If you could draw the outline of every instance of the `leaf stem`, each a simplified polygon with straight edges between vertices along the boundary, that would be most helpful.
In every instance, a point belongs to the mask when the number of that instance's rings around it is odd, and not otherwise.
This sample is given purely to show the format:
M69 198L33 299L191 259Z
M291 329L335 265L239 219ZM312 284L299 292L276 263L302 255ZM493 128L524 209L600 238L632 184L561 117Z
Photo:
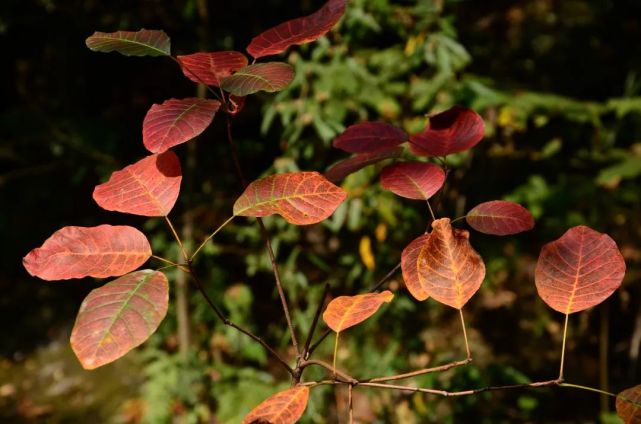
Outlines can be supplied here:
M463 215L465 216L461 216L454 219L450 221L451 224L456 222L459 221L466 219L467 215Z
M561 382L558 386L563 387L574 388L583 390L593 392L612 397L616 398L620 397L619 396L613 393L602 390L599 389L586 386L579 385Z
M446 364L434 367L422 369L406 373L395 375L359 380L362 382L381 382L405 379L405 378L409 378L430 373L443 372L456 367L465 365L469 364L472 360L471 358L467 358L467 359L456 361Z
M353 424L353 397L352 393L353 389L353 384L349 384L348 389L348 397L349 417L349 424Z
M312 339L325 303L326 298L329 293L330 288L330 284L326 283L317 309L310 327L306 341L303 350L301 357L305 360L308 359L308 355L311 342Z
M235 215L233 215L223 223L210 234L199 246L191 256L190 260L193 261L202 248L220 231L227 225L235 218Z
M337 355L339 338L340 332L336 332L335 342L334 346L333 359L333 378L336 378L336 359Z
M429 200L426 199L426 201L432 220L433 221L437 220L436 219L434 212L429 201Z
M152 258L168 264L178 267L180 265L172 261L159 256L153 255L152 254Z
M463 332L464 338L467 357L468 360L471 360L472 358L467 335L465 323L463 314L462 309L459 309L460 316Z
M165 216L165 219L174 237L178 244L180 249L183 256L186 261L189 261L189 257L180 238L168 216Z
M563 335L562 347L560 364L559 379L559 380L563 380L564 376L564 364L565 356L566 344L567 332L568 326L569 314L565 314L565 321Z

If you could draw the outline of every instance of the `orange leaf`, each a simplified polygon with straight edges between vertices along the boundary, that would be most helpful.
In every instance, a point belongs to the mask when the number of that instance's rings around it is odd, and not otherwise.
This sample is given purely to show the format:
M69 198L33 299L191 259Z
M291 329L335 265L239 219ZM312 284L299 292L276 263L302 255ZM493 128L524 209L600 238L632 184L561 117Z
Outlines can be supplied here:
M617 415L623 420L625 424L636 424L641 423L641 385L637 385L637 386L624 390L617 396L616 403L616 407Z
M626 267L625 262L614 241L606 234L599 233L586 226L578 226L570 229L560 238L543 246L538 260L535 272L535 282L539 295L550 307L564 314L568 314L584 310L600 303L608 297L620 286L625 274Z
M443 218L433 221L432 226L432 232L417 239L408 245L402 255L402 264L404 279L411 294L418 300L424 300L429 296L440 302L460 310L480 287L485 275L485 266L481 257L472 247L469 242L469 232L464 230L452 229L449 218Z
M258 424L262 423L277 424L294 424L300 419L306 408L309 396L309 388L306 386L297 386L273 395L261 403L250 412L243 420L243 424Z
M213 86L219 86L222 79L231 75L236 71L248 65L248 60L243 54L235 51L220 51L216 52L200 52L176 57L180 61L182 70L185 76L194 82L198 83L202 83Z
M388 303L392 300L394 296L392 292L387 290L380 293L371 293L352 296L341 296L334 299L329 303L323 314L323 318L327 325L334 331L338 333L367 319L375 313L383 303Z

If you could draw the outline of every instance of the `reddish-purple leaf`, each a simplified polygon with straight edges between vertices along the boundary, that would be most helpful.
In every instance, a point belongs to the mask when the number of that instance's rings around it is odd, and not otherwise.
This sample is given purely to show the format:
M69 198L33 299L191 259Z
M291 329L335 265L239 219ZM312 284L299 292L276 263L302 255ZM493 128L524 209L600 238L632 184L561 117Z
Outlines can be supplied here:
M219 86L221 80L231 75L238 70L248 65L248 60L242 53L234 51L221 51L219 52L200 52L188 55L182 55L176 56L182 65L181 67L185 76L196 83L203 83L212 86Z
M480 232L495 235L509 235L531 230L535 224L534 218L528 210L519 204L507 201L489 201L478 205L468 212L466 216L466 220L471 227Z
M113 173L107 182L96 186L93 195L94 200L105 210L127 213L144 216L165 216L169 214L177 199L182 178L180 163L176 155L171 150L164 153L152 155Z
M317 172L296 172L267 176L250 184L236 202L233 209L235 216L243 216L262 217L274 214L278 214L291 223L297 225L306 225L320 222L328 218L345 199L347 195L345 191L330 182Z
M324 174L327 179L335 183L339 182L349 175L365 167L379 162L386 159L395 158L399 157L402 152L402 148L398 148L388 151L382 151L370 153L357 154L330 167Z
M410 148L412 152L418 155L437 156L443 156L468 150L472 148L482 140L485 130L483 119L474 110L458 106L456 106L448 110L430 117L428 126L422 133L415 135L410 138Z
M232 75L222 80L220 84L221 88L236 96L243 97L255 93L259 91L274 92L282 90L288 86L293 79L295 74L292 66L288 64L280 62L269 62L250 65L239 70Z
M42 246L33 250L23 258L23 264L27 271L32 275L48 281L88 277L104 278L123 275L136 269L148 260L152 253L149 243L144 235L134 227L101 225L96 227L77 227L73 226L63 227L46 240Z
M332 29L339 21L345 11L347 0L329 0L323 7L314 13L305 17L293 19L278 25L264 32L253 38L247 49L248 53L256 58L277 54L284 51L293 45L300 45L314 41L321 37Z
M370 293L352 296L341 296L334 299L329 303L323 314L323 319L332 330L338 333L344 330L360 323L372 316L380 307L384 303L389 303L393 299L394 294L388 290L378 293Z
M117 360L131 350L146 341L150 335L154 333L166 314L168 306L168 281L163 273L151 270L142 270L121 277L91 291L82 303L71 336L71 347L85 369L93 369Z
M637 424L641 423L641 385L637 385L637 386L624 390L616 396L616 407L617 415L623 420L625 424Z
M143 143L148 150L153 153L161 153L175 146L186 142L201 134L211 123L220 106L219 101L196 98L189 98L185 99L171 99L159 104L153 104L143 121Z
M382 187L394 193L399 196L412 199L424 200L428 199L441 189L445 181L445 172L438 166L430 163L411 161L413 162L402 162L393 164L386 167L382 172L380 179Z
M429 296L440 302L460 310L480 287L485 275L485 266L481 257L472 247L469 242L469 232L464 230L452 229L449 217L433 221L432 226L433 230L426 236L421 236L406 247L402 254L402 261L403 275L409 291L418 300L424 300Z
M586 226L578 226L570 229L560 238L547 244L542 248L535 271L535 282L539 295L550 307L564 314L571 314L597 305L610 296L621 284L625 274L626 267L625 262L614 241L606 234L599 233Z
M87 47L93 51L102 52L117 52L127 56L170 56L170 39L162 30L147 30L143 29L137 32L129 31L121 31L110 33L96 32L85 40Z
M263 423L276 424L294 424L300 419L306 408L309 396L309 390L308 386L297 386L277 393L268 398L252 410L243 420L243 424L259 424Z
M339 136L333 142L333 146L348 152L355 153L370 153L393 150L401 143L408 141L408 137L406 133L400 129L391 125L381 122L363 122L349 127Z

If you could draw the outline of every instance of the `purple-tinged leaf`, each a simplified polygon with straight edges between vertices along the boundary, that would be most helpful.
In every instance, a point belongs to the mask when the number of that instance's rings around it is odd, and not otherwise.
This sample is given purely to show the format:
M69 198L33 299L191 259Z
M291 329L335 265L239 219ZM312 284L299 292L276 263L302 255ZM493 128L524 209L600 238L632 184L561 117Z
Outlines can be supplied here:
M399 157L403 151L401 147L392 150L369 153L357 154L330 167L324 174L329 181L336 183L342 180L351 174L367 166L372 165L386 159L395 158Z
M401 143L408 141L408 137L406 133L400 129L391 125L381 122L363 122L349 127L339 136L333 142L333 146L348 152L355 153L372 153L393 150Z
M441 189L445 181L445 173L439 166L429 163L413 161L409 162L400 162L387 166L382 172L380 179L382 187L402 197L420 200L427 200Z
M119 31L111 33L96 32L85 40L87 47L93 51L102 52L117 52L127 56L170 56L170 40L166 33L160 30L147 30L143 29L136 32L130 31Z
M275 92L283 90L290 84L293 79L295 74L292 66L288 64L280 62L267 62L250 65L239 70L232 75L222 80L220 86L225 90L236 96L243 97L260 91Z

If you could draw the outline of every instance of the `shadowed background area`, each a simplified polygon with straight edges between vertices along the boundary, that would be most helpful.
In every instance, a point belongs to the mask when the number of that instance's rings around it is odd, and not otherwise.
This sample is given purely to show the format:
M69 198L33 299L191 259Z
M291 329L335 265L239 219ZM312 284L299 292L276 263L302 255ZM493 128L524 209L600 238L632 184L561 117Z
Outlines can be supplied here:
M474 363L463 368L413 379L406 383L449 390L550 379L558 374L563 318L538 299L532 277L541 246L575 225L587 225L616 239L628 266L623 286L602 305L571 317L566 366L566 380L616 392L640 382L639 349L641 342L641 51L641 3L631 0L526 0L522 1L352 0L338 29L311 45L293 48L279 58L295 66L297 77L288 90L276 94L252 96L234 122L234 134L247 177L296 170L323 170L346 155L331 147L331 140L347 126L363 120L384 120L413 133L423 130L426 116L459 104L476 109L486 121L486 138L471 152L451 156L452 170L444 193L434 205L438 216L458 217L480 202L502 198L518 202L533 212L537 222L533 232L502 238L473 233L470 240L486 262L488 273L482 288L465 308ZM169 273L172 302L168 316L150 341L118 362L92 372L82 371L67 342L81 300L102 282L89 279L50 283L31 278L21 266L22 257L64 225L129 224L146 232L157 255L179 257L163 221L105 212L90 198L94 187L115 171L146 156L141 133L142 120L153 103L197 95L197 88L171 60L92 53L83 42L93 31L164 29L171 37L173 54L221 50L243 51L254 35L285 20L310 13L323 5L321 0L205 1L4 0L0 5L0 44L4 57L0 71L0 291L0 420L6 422L126 422L235 423L264 398L290 383L280 367L256 344L218 322L201 297L175 273ZM424 203L398 198L380 188L378 164L352 175L342 183L350 198L325 224L295 228L279 218L267 219L300 338L304 339L325 284L331 282L333 296L363 292L397 264L404 246L424 231L429 215ZM416 302L409 296L398 273L386 286L396 294L394 301L371 319L341 335L338 364L355 376L384 375L463 359L464 349L457 311L432 301ZM616 422L611 399L564 388L485 394L455 400L361 388L354 392L356 421L365 423L478 422ZM254 219L236 219L204 251L196 266L211 295L232 320L253 330L282 352L292 354L268 259ZM185 176L180 199L171 216L185 239L195 245L231 215L231 206L242 190L233 168L222 113L200 138L177 148ZM315 388L302 423L345 422L347 389ZM331 361L332 338L317 351L318 358ZM322 372L310 369L306 379L322 378Z

